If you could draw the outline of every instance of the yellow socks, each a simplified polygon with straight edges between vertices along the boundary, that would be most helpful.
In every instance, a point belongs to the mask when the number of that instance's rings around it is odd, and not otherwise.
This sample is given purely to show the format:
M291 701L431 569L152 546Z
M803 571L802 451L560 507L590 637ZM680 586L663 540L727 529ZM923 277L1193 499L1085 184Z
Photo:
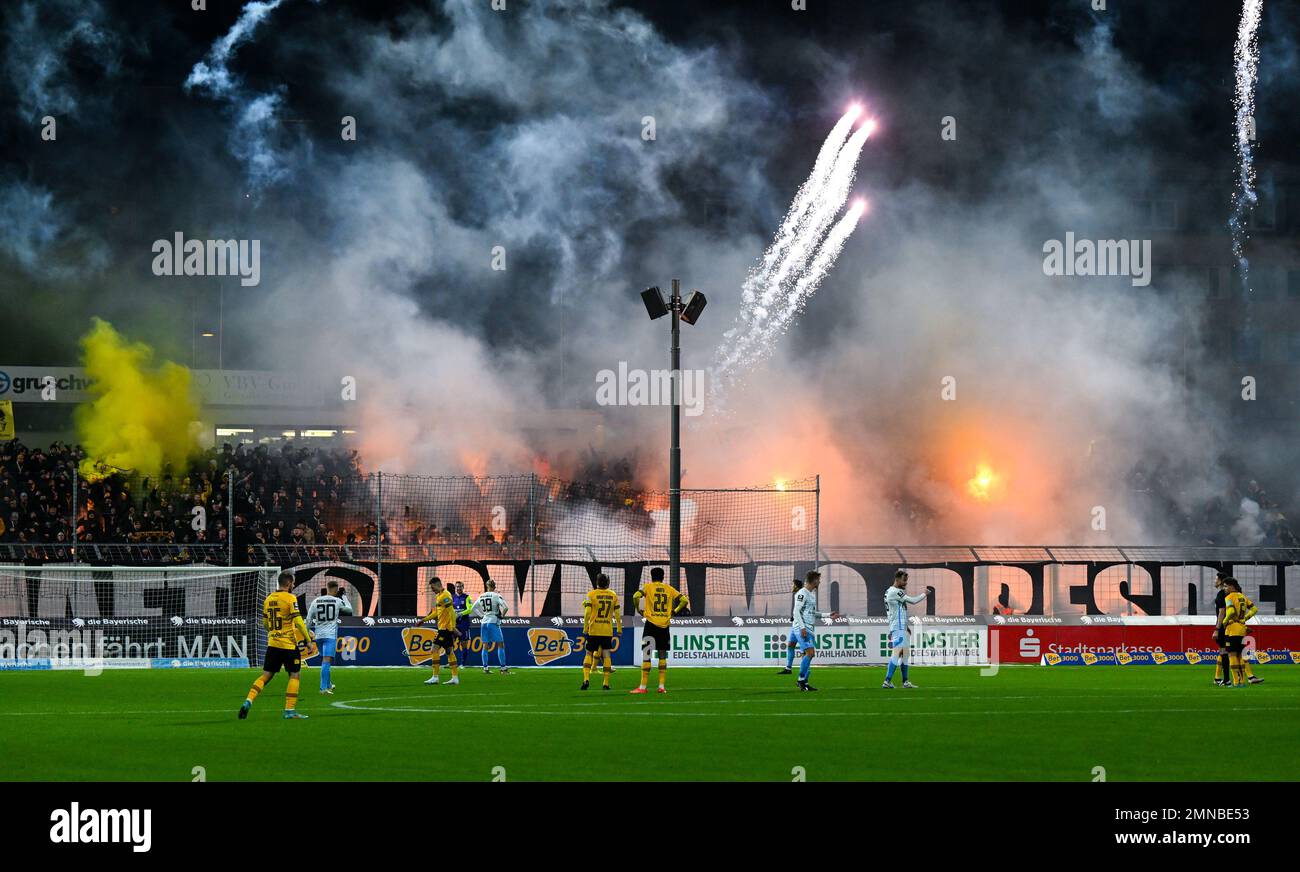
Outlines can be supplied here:
M642 663L641 670L641 682L640 687L643 689L647 687L648 680L650 672L650 662L647 660Z
M585 656L583 662L583 677L584 683L589 681L593 665L593 660L592 655L588 652Z
M285 707L286 711L291 711L295 709L298 697L298 692L300 680L298 674L293 674L289 676L285 699Z
M265 679L260 675L254 682L249 691L246 699L251 704L265 687Z
M667 667L666 661L661 660L658 667L659 677L659 687L664 689Z

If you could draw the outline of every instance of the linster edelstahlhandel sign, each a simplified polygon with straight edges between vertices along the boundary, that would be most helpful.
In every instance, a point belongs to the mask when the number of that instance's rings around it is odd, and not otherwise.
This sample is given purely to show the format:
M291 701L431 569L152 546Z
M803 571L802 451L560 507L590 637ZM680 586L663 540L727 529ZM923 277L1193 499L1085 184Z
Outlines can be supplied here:
M671 626L672 648L669 661L672 666L763 666L784 665L790 628L789 619L765 617L729 617L689 616L674 619ZM983 665L987 663L987 625L979 619L958 617L911 620L911 663L927 665ZM815 631L815 662L821 665L880 665L886 663L890 655L886 618L843 617L824 621ZM638 647L641 632L638 625Z

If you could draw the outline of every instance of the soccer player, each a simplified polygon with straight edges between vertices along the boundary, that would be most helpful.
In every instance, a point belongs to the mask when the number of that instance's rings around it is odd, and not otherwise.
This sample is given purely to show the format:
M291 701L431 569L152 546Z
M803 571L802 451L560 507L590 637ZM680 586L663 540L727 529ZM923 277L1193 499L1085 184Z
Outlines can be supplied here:
M1245 623L1257 613L1257 606L1242 594L1239 582L1234 578L1229 578L1224 581L1228 591L1225 601L1224 632L1229 653L1231 672L1231 686L1236 687L1246 686L1247 681L1244 651L1244 639L1250 632Z
M309 717L296 711L300 678L301 658L297 639L301 637L305 644L312 642L312 635L300 615L297 599L291 591L294 583L294 575L286 570L278 575L279 589L268 596L263 604L263 623L268 632L268 637L262 673L254 682L238 713L239 719L245 719L255 699L277 672L284 668L288 676L283 717L289 719Z
M642 646L641 682L639 687L630 692L634 694L646 694L653 649L657 654L659 674L658 693L666 693L665 682L670 646L670 624L672 615L689 608L689 598L663 581L665 573L661 567L651 569L651 581L634 594L634 603L637 611L644 619Z
M1216 616L1215 640L1220 648L1220 656L1217 662L1214 683L1218 686L1231 686L1230 657L1227 638L1224 632L1224 624L1226 608L1226 599L1232 588L1229 582L1236 584L1236 579L1220 570L1216 575L1215 586L1218 591L1215 598ZM1248 682L1254 684L1261 683L1263 679L1255 676L1249 662L1243 659L1243 666Z
M482 667L485 674L491 672L488 662L489 648L495 648L498 656L500 673L508 673L509 669L506 664L506 653L503 634L499 620L508 613L508 608L504 600L495 590L495 582L490 579L485 582L486 591L476 599L472 610L481 616L480 634L482 645Z
M339 595L339 585L337 580L331 579L326 583L325 593L314 600L308 612L307 627L314 632L320 648L321 657L320 694L332 694L334 689L331 679L332 660L335 655L340 615L353 615L353 609L349 600Z
M436 620L437 631L432 668L432 676L423 683L430 685L440 684L441 658L445 652L453 676L446 685L458 685L459 664L456 653L457 632L456 627L457 617L451 593L445 589L442 580L435 576L430 581L428 586L434 597L434 607L430 613L416 621L417 627L432 619Z
M824 613L817 610L817 593L820 583L820 573L811 569L806 575L805 580L800 590L795 594L792 615L792 628L789 644L797 645L802 653L801 663L797 685L801 691L817 691L809 682L810 671L816 645L815 629L817 620L821 618L833 617L832 613Z
M926 594L908 596L906 592L909 576L906 570L900 568L895 573L894 582L887 590L884 598L890 637L891 654L888 665L886 678L881 687L885 689L895 689L892 680L896 670L901 666L902 688L917 688L908 679L910 651L910 629L907 622L907 606L921 602L926 599Z
M610 582L606 574L600 573L595 580L595 589L589 592L583 600L585 649L581 690L587 690L593 665L597 662L603 663L603 690L610 691L610 676L612 672L612 655L614 635L622 633L622 615L618 596L608 589Z
M778 674L787 675L792 673L792 668L797 646L795 635L796 629L793 620L789 632L787 639L787 654L785 667L777 672ZM794 578L793 583L792 594L797 594L803 585L802 579Z

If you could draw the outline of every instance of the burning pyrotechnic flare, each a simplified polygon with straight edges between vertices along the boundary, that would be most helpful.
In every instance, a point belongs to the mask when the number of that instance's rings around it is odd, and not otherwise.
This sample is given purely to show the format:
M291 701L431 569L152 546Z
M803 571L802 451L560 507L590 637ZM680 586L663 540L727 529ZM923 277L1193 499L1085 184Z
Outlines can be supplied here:
M975 473L967 482L967 492L976 499L982 502L988 502L998 494L1003 484L1002 478L986 463L978 463Z

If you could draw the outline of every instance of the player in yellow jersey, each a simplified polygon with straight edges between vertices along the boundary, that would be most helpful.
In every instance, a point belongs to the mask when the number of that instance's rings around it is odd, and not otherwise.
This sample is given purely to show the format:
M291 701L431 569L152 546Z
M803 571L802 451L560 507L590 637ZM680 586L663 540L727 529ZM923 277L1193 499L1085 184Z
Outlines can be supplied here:
M279 589L268 596L263 604L263 622L268 634L262 674L256 679L238 713L239 719L245 719L255 699L279 670L284 667L288 677L283 717L287 719L309 717L296 711L301 667L300 644L305 646L311 643L312 636L299 611L297 599L292 592L295 576L286 570L278 575Z
M1244 640L1249 631L1245 623L1257 613L1257 607L1241 591L1239 582L1232 577L1224 582L1229 592L1226 598L1224 621L1224 634L1229 654L1231 673L1231 686L1238 687L1245 686L1247 682L1244 652Z
M670 585L664 582L664 569L656 567L651 570L651 580L633 595L637 611L644 619L642 646L641 685L632 691L633 694L646 694L652 650L656 652L659 672L658 693L666 693L665 682L669 652L671 645L669 628L672 616L689 608L689 599Z
M456 653L457 627L457 615L451 592L445 589L442 580L436 576L429 581L429 588L434 597L434 606L430 613L417 621L417 627L433 619L436 623L437 631L432 668L432 676L423 683L430 685L440 684L441 658L444 652L447 656L452 676L446 685L459 685L459 665Z
M595 587L583 600L584 618L585 653L583 665L583 680L580 690L587 690L593 665L598 662L603 663L603 690L610 691L610 678L612 671L612 652L614 644L614 636L622 633L622 614L618 596L608 589L610 584L608 576L601 572L596 578Z

